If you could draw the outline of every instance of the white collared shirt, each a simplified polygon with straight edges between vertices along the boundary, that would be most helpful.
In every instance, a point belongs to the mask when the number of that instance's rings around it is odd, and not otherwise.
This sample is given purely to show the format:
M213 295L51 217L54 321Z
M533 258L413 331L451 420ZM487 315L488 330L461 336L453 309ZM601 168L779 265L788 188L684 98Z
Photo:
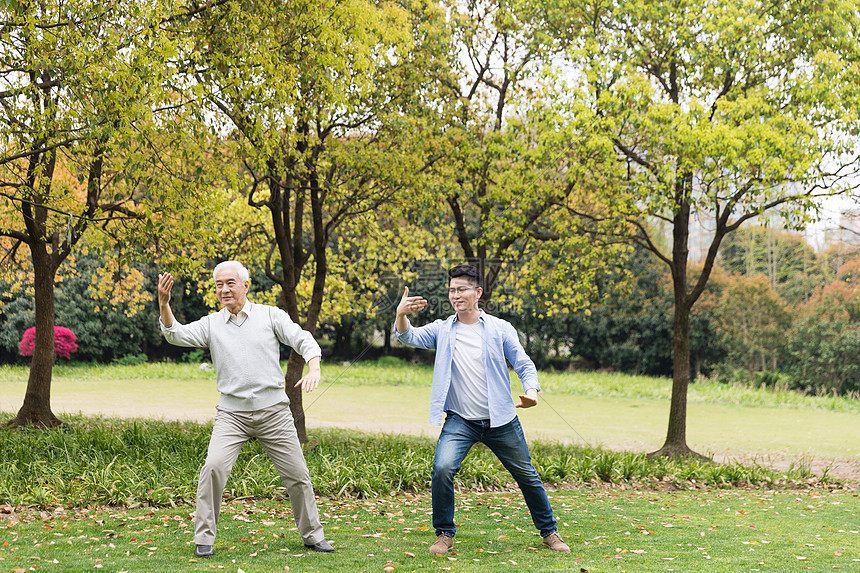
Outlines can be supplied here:
M237 324L241 325L248 316L250 311L251 303L246 299L245 303L238 313L234 315L225 307L225 323L234 322Z

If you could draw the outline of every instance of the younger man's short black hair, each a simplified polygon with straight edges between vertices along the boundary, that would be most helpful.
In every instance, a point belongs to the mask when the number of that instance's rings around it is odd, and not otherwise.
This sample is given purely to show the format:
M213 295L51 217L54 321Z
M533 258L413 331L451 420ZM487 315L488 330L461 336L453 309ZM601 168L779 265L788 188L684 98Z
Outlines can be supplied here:
M450 279L462 277L468 279L470 283L477 287L482 287L482 279L481 274L475 266L467 264L462 264L456 266L449 270L449 285L450 283Z

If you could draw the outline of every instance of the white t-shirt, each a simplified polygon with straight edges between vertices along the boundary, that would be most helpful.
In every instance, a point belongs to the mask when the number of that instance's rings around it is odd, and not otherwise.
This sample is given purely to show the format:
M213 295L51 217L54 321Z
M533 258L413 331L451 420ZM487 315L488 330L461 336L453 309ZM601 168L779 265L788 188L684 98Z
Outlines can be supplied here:
M451 383L447 398L448 409L468 420L481 420L490 419L487 381L486 380L484 362L483 324L479 322L474 324L467 324L456 322L456 339L454 347L452 364Z

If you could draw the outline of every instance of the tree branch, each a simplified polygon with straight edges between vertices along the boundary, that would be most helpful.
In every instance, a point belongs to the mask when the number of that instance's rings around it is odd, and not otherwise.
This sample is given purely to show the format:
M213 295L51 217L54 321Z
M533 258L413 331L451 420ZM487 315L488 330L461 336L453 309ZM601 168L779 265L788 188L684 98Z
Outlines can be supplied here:
M48 146L26 151L24 151L14 155L0 158L0 166L1 166L19 159L27 158L44 153L47 153L85 139L82 137L77 137L57 142Z

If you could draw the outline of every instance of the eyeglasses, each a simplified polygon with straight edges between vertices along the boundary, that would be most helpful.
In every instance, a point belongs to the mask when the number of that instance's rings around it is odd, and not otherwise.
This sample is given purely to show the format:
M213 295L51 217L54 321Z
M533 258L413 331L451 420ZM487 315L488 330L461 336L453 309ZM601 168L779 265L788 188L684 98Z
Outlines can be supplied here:
M475 287L459 287L457 288L449 288L448 290L448 294L451 295L459 294L461 295L471 290L475 290L477 288Z

